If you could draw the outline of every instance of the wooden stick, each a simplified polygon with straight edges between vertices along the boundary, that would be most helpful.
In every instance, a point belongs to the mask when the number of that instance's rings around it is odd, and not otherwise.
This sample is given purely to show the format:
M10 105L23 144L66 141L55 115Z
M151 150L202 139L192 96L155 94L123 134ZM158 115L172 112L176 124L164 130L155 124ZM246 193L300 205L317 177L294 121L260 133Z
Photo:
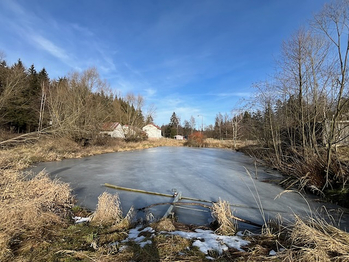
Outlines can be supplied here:
M160 196L173 198L174 196L170 194L161 193L148 191L144 190L128 188L110 184L109 183L105 183L104 186L115 189L121 190L134 192L148 194ZM182 196L181 199L207 203L211 203L212 204L216 202L206 200L189 197L186 197ZM244 205L234 204L230 204L230 206L235 207L253 209L260 209L257 207L251 207ZM287 213L284 211L280 211L276 210L266 209L263 208L264 211L268 211L282 213Z
M140 193L155 195L160 196L169 197L173 198L175 196L168 194L160 193L148 191L137 189L128 188L119 186L106 183L105 182L104 186L115 189L123 190L128 191Z

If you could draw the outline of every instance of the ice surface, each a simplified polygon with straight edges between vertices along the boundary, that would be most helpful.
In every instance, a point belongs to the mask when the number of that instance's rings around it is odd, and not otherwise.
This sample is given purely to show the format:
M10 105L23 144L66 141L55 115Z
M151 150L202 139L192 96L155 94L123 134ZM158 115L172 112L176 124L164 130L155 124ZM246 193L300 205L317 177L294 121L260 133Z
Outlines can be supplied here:
M281 175L274 171L260 166L256 168L253 159L241 153L223 149L176 147L161 147L131 152L118 152L77 159L69 159L59 162L41 163L31 169L36 173L45 168L51 175L71 184L73 191L77 198L78 204L92 210L96 208L98 196L104 192L118 193L120 198L123 210L127 212L132 205L137 209L156 203L173 201L169 198L111 189L102 185L108 183L126 187L171 194L174 187L181 192L183 196L215 201L220 198L230 202L236 216L261 224L266 220L273 219L279 214L283 217L284 221L291 221L296 213L301 216L312 215L315 209L321 207L324 203L317 203L307 196L306 200L296 192L290 192L276 198L284 189L274 183L268 182L281 180ZM206 225L213 220L210 213L174 208L179 221L187 224ZM155 218L161 218L166 211L169 205L155 207L150 210ZM348 228L348 215L341 217L341 225ZM239 228L254 231L254 227L239 223ZM137 218L145 217L144 212L138 212ZM260 205L264 210L264 219L259 209ZM332 206L327 209L332 210L337 206Z

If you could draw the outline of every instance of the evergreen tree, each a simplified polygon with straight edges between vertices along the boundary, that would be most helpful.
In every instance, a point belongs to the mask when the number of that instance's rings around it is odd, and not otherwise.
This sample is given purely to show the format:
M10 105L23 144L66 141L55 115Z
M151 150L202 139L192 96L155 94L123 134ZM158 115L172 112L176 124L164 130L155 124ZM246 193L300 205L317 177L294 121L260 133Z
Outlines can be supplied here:
M177 128L177 127L179 124L179 118L177 117L175 112L174 111L170 119L170 126L173 127Z

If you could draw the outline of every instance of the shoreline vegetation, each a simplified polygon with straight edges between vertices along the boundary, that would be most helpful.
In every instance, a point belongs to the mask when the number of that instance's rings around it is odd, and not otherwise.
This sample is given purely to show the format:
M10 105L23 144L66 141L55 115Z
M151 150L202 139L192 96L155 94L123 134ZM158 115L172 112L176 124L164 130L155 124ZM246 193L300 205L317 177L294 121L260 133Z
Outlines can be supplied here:
M58 161L68 158L78 158L106 153L136 150L162 146L184 146L186 141L169 139L151 140L136 142L125 142L120 140L105 138L92 142L88 147L63 137L42 136L36 141L31 140L17 145L0 149L1 172L0 177L0 261L7 261L175 261L207 261L213 259L217 261L349 261L349 234L318 218L312 217L305 221L296 216L293 224L284 224L281 219L273 221L266 221L259 235L241 234L241 238L249 243L239 248L229 247L223 253L213 250L205 254L199 248L194 246L194 240L178 235L160 233L178 231L190 232L210 229L221 235L235 235L238 231L231 210L227 209L229 205L224 200L214 205L214 214L217 219L216 225L209 228L179 224L173 219L165 219L144 225L139 237L145 240L143 247L134 239L125 243L135 226L132 222L132 209L123 217L120 209L118 196L106 194L100 196L96 210L93 214L79 206L75 206L69 185L57 180L52 180L43 172L30 178L21 171L35 163L47 161ZM240 149L248 145L253 145L252 141L238 142L208 139L204 141L206 147ZM89 217L90 222L76 224L73 217Z

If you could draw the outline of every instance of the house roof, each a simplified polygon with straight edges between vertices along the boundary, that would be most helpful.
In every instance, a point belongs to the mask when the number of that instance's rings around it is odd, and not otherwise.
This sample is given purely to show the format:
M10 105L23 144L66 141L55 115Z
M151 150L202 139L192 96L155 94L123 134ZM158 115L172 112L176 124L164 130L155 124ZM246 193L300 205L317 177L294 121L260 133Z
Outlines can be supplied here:
M118 127L119 123L117 122L106 122L108 123L103 123L101 127L101 130L106 131L112 131L116 129Z

